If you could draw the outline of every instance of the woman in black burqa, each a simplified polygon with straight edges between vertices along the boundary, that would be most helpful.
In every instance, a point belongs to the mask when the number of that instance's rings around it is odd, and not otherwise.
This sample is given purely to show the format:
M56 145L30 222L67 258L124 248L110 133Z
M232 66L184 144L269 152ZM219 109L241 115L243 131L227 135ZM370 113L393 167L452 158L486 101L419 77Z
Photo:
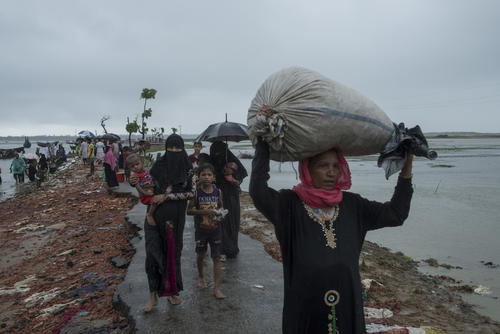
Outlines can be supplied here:
M408 215L413 191L411 181L412 155L408 155L407 161L400 175L392 198L389 202L381 203L364 199L360 195L345 191L351 187L351 177L348 165L341 152L331 150L299 162L300 183L291 190L283 190L277 191L268 187L267 182L269 178L269 145L260 139L256 146L249 191L255 205L274 225L277 238L281 246L284 276L284 302L282 322L283 333L344 333L357 334L366 332L365 327L359 268L359 257L366 232L388 226L400 226Z
M223 207L229 211L222 224L222 251L223 257L234 258L239 253L238 242L238 236L240 224L240 201L239 197L240 191L240 187L233 182L228 181L225 177L224 173L224 169L227 163L236 163L237 169L232 173L233 178L241 184L244 178L248 175L246 170L237 157L228 149L227 144L221 141L215 141L210 148L210 156L212 164L215 168L216 184L218 188L222 191L223 197Z
M167 137L165 154L155 162L150 171L155 187L155 195L152 202L159 204L154 213L155 225L150 225L146 220L144 224L146 249L146 270L150 293L150 300L143 310L149 312L158 303L158 297L166 296L172 305L180 304L179 291L183 290L181 267L181 256L183 245L183 235L187 202L194 194L192 165L184 148L183 139L178 135L174 134ZM131 182L136 181L131 178Z

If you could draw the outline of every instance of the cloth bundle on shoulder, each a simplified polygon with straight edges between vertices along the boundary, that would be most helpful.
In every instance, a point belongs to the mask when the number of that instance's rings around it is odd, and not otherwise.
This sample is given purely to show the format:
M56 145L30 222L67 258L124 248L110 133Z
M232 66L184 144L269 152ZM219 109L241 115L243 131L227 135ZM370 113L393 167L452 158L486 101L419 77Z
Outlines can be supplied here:
M376 104L354 90L327 78L313 71L293 66L273 74L262 84L252 102L248 112L249 137L255 145L257 137L261 137L270 144L270 158L277 161L295 161L316 155L332 148L340 149L347 156L375 154L383 151L386 144L390 139L395 129L393 122Z

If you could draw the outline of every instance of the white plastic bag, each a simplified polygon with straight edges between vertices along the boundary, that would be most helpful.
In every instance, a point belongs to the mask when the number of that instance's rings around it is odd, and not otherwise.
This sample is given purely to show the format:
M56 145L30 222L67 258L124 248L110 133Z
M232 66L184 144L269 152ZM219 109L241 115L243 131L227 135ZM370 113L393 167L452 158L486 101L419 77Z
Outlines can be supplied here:
M255 145L257 137L261 137L269 143L271 159L279 161L294 161L313 156L333 148L340 149L344 155L367 155L381 152L394 131L394 125L385 113L374 103L353 90L329 79L315 72L302 68L295 67L285 69L271 75L261 86L252 102L248 112L248 124L250 138Z

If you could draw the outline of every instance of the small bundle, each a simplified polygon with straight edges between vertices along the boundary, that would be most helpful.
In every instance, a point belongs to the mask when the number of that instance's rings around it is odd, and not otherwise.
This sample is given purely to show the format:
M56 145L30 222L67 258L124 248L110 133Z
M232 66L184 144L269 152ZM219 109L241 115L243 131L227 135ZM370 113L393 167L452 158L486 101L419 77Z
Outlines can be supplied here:
M222 221L228 213L229 211L226 209L220 208L222 209L216 209L215 212L215 221Z

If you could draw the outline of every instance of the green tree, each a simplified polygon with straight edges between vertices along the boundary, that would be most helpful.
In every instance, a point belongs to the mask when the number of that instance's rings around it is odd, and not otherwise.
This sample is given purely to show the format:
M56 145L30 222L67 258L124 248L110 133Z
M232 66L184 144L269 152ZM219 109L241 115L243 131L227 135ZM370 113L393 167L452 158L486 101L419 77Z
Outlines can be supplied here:
M141 122L140 129L137 131L142 134L142 139L144 139L145 135L148 131L147 125L145 121L145 119L149 118L152 114L152 108L146 109L147 100L151 99L155 99L155 96L157 92L155 89L151 89L145 88L142 91L141 95L141 99L144 99L144 107L143 111L141 115Z
M173 134L177 134L175 133L179 130L177 128L173 127L171 129Z
M137 116L136 118L133 122L129 122L129 118L127 116L127 121L126 130L129 134L129 147L131 147L131 137L132 133L136 133L138 132L140 127L138 123L137 122Z

